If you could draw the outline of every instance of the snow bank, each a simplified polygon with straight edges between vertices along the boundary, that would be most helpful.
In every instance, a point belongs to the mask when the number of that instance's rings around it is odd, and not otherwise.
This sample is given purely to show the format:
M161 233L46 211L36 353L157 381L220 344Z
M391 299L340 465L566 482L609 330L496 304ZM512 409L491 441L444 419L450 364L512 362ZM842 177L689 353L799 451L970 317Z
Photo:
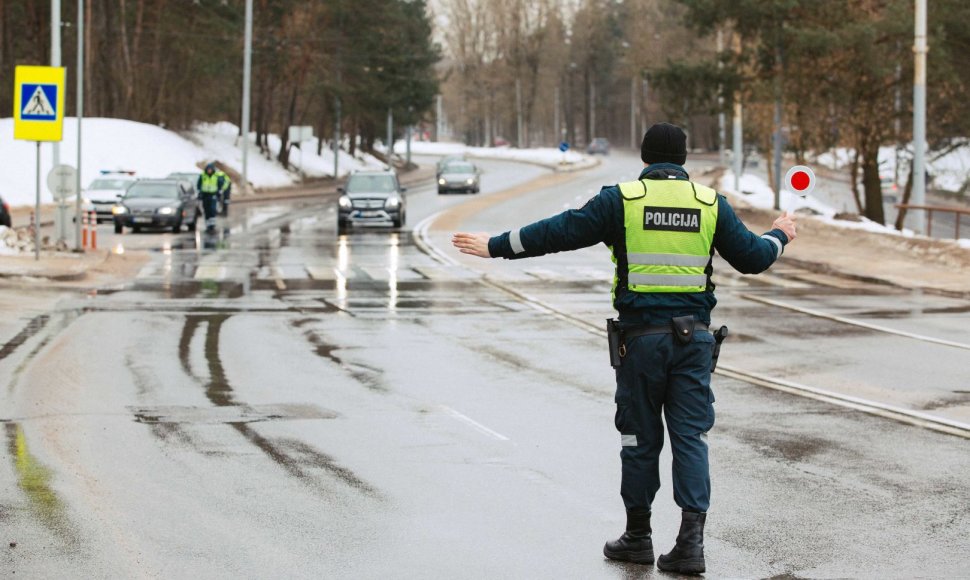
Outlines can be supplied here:
M932 151L927 151L927 170L930 176L929 186L934 189L951 192L961 192L970 179L970 140L963 140L962 146L942 156ZM847 168L851 162L855 150L847 148L838 148L816 155L814 162L833 170L839 170ZM896 147L881 147L879 151L879 162L880 174L884 176L894 176L897 154ZM908 162L913 156L911 143L898 152L902 164L899 179L902 183L898 184L900 188L904 186L909 170Z
M544 148L518 149L506 147L496 147L492 148L467 146L459 143L412 141L411 150L413 154L426 155L465 155L471 157L506 160L529 162L544 165L560 165L564 160L567 165L585 164L591 161L588 156L573 150L568 151L564 154L556 148ZM402 154L406 149L406 142L400 141L395 144L395 153Z
M269 135L268 140L270 159L261 154L255 144L255 135L251 133L248 160L248 178L255 187L280 187L290 185L300 180L300 171L309 178L332 177L335 155L324 145L321 155L317 155L318 138L302 143L302 158L300 148L291 148L290 164L294 171L287 171L275 160L281 146L281 140L278 135ZM240 172L242 164L242 148L237 126L226 122L212 124L202 123L185 134L208 153L210 159L216 159ZM341 149L338 168L339 176L343 176L355 170L384 167L383 163L370 155L359 153L358 159Z
M809 195L803 198L783 189L780 202L783 211L795 212L800 209L808 209L820 219L825 222L840 227L910 237L915 235L913 231L905 229L901 232L889 226L884 226L862 217L860 222L842 220L833 218L838 211ZM727 171L721 178L719 191L736 195L753 206L763 209L772 209L774 205L774 191L764 180L757 176L749 174L743 174L740 182L741 192L734 191L734 172Z
M241 172L241 151L237 127L229 123L201 124L191 131L181 134L153 125L118 119L88 118L83 121L83 138L81 172L82 187L87 185L103 170L132 170L140 177L164 177L170 173L199 171L200 164L215 160ZM13 140L13 119L0 119L0 195L12 206L33 205L36 185L35 163L36 147L33 142ZM259 152L251 135L249 158L249 180L256 187L277 187L291 185L301 180L298 172L285 170L275 159L280 147L280 138L273 136L268 140L274 160L267 160ZM332 175L334 158L331 151L325 149L320 157L316 155L316 141L305 143L303 158L305 172L308 177L325 177ZM64 138L60 145L60 163L74 166L77 162L77 125L75 117L64 120ZM53 199L46 186L46 176L53 166L52 145L44 143L41 148L41 203L52 203ZM339 173L343 175L350 171L367 167L381 167L380 162L371 156L362 156L358 160L341 150ZM299 149L293 149L292 162L298 165L300 157Z

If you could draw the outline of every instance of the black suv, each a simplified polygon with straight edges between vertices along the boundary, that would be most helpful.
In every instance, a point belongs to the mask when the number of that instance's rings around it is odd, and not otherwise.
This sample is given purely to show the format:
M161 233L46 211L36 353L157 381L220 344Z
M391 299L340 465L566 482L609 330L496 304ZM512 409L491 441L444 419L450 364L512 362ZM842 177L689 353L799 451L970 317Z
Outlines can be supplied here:
M0 226L12 227L11 224L11 216L8 204L0 196Z
M400 186L395 172L390 170L366 170L353 173L349 178L345 187L338 188L338 192L342 194L338 200L338 230L344 230L351 224L389 224L396 228L402 227L406 220L406 199L404 195L407 189Z
M124 227L130 227L137 233L142 227L171 228L174 233L180 232L182 226L186 225L190 230L195 230L202 212L200 203L191 184L175 179L143 179L130 186L113 210L114 226L115 233L120 234Z

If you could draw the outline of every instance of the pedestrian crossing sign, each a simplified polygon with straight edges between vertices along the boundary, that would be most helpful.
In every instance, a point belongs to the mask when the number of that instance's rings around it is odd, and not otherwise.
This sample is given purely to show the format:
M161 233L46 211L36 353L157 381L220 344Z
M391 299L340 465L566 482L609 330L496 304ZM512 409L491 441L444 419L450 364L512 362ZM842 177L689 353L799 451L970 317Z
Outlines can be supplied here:
M61 67L17 66L15 73L14 112L14 139L41 141L62 141L65 94L65 69Z

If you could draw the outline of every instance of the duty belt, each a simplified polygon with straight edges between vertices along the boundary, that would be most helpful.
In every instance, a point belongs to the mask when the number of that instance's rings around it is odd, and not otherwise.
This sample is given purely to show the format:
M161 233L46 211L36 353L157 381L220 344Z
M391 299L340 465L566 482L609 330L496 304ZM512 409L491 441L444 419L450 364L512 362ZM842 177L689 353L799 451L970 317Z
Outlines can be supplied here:
M663 334L673 333L674 329L672 324L668 323L663 325L652 325L623 328L622 332L624 339L630 339L644 335ZM683 328L679 329L679 333L686 335L690 334L692 330L700 330L704 331L709 330L709 325L703 322L695 320L693 324L693 328Z

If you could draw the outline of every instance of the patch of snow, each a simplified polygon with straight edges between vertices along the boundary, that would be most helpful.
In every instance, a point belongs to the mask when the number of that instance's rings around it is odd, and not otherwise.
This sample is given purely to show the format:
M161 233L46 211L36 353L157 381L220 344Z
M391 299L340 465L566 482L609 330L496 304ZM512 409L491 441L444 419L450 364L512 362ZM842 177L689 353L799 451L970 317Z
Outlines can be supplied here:
M128 170L136 172L136 177L163 177L173 172L192 172L208 161L219 161L237 172L241 171L242 152L237 127L230 123L201 124L190 131L180 134L157 126L120 119L86 118L83 123L81 182L83 189L104 170ZM5 170L0 176L0 195L12 206L33 205L35 200L36 176L36 146L34 142L13 140L13 119L3 117L0 121L0 155ZM275 187L291 185L300 181L299 171L287 171L275 159L280 147L279 136L270 136L268 140L272 160L262 156L256 147L254 133L250 138L248 178L255 187ZM316 140L306 143L303 157L304 173L311 178L332 176L334 159L332 151L324 149L321 155L316 155ZM60 144L60 163L74 166L77 162L77 118L65 118L63 140ZM375 157L361 154L358 159L341 150L339 172L341 176L357 169L383 166ZM46 176L53 166L51 145L45 142L41 147L41 204L54 203L46 185ZM290 157L298 165L300 157L299 149L294 149Z

